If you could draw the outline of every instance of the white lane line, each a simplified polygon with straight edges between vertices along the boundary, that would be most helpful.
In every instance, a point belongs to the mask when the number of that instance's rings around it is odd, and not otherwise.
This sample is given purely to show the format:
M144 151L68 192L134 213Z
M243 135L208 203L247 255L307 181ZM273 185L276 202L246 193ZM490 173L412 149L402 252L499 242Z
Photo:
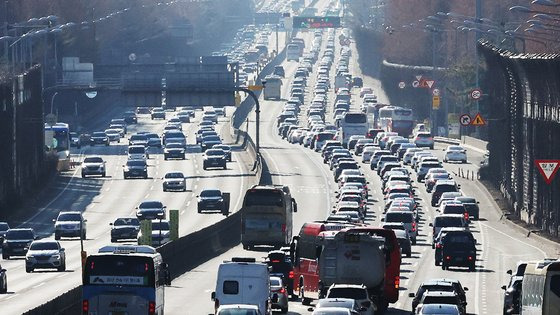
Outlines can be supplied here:
M484 223L482 223L479 221L477 221L479 224L487 228L489 228L505 236L518 243L520 243L528 246L535 249L540 252L543 256L543 258L547 256L546 252L537 247L522 241L520 239L516 238L513 237L490 226ZM479 229L480 231L480 227L479 225Z
M185 212L185 210L182 210L180 213L182 216Z
M193 190L196 190L198 187L199 186L195 184L193 188Z
M19 294L15 294L15 293L11 295L10 296L3 299L4 300L8 300L13 298L17 296Z
M150 188L150 190L154 191L152 190L154 190L154 186L152 185Z
M186 207L189 207L191 203L190 199L186 204Z
M147 193L144 198L148 198L149 197L149 193Z
M32 287L34 289L35 289L44 285L46 282L43 282L39 283L39 284Z
M480 314L479 311L479 307L480 301L479 303L480 287L480 282L481 272L477 272L476 274L475 283L475 314ZM486 244L485 240L485 233L482 232L481 225L480 221L477 221L479 227L481 238L481 244L483 244L481 261L485 263L484 259L483 259L485 252L484 248L484 244Z

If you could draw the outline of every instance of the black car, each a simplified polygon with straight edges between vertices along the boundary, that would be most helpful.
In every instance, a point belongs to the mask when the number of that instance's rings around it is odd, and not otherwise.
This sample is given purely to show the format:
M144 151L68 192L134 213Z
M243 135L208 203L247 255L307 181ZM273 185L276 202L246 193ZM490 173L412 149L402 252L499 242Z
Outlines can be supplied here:
M7 293L7 276L6 274L7 270L2 268L1 264L0 267L0 294L3 294Z
M221 190L215 189L206 189L201 192L199 196L197 196L198 200L198 213L201 213L206 210L223 211L224 207L224 202Z
M124 179L138 177L142 178L147 179L148 175L147 168L147 164L145 160L128 160L126 164L124 165L123 166L123 175Z
M281 250L276 250L268 253L267 257L266 262L269 267L271 276L276 276L281 277L285 286L286 286L287 294L293 298L297 297L295 296L293 288L293 276L294 278L293 265L289 254Z
M128 111L123 114L123 118L127 124L136 124L137 122L137 117L135 112L133 111Z
M146 200L148 201L143 201L140 205L136 207L136 217L140 220L166 219L166 206L164 206L162 202L153 200Z
M201 147L202 151L205 151L212 148L215 145L222 144L222 142L219 136L215 135L208 135L210 136L206 136L202 137L201 143Z
M0 245L2 244L5 237L6 232L10 229L9 224L6 222L0 222Z
M468 267L470 271L475 271L476 255L476 241L472 235L472 233L468 231L451 231L441 238L441 266L443 270L447 269L451 266Z
M464 206L467 212L468 212L469 218L471 218L474 220L478 220L479 218L479 203L475 198L471 197L466 197L460 196L462 197L455 197L455 200L461 202Z
M103 145L109 146L110 142L110 141L105 132L93 132L90 138L90 145L102 144Z
M278 76L285 77L285 71L283 67L284 66L278 65L274 67L274 69L273 74Z
M185 149L183 145L179 143L169 143L165 146L164 153L164 160L167 160L172 158L175 159L180 159L184 160L185 158Z
M214 148L206 150L206 151L204 155L203 166L204 171L208 168L219 168L226 169L227 167L227 159L225 153L222 149L212 149Z
M2 259L8 259L12 256L25 256L27 252L28 247L35 239L35 234L33 229L29 228L19 228L15 229L9 229L6 233L5 239L2 245Z
M232 151L230 146L222 144L217 145L213 146L213 149L220 149L224 151L225 152L226 160L229 162L233 161L232 160Z
M363 79L360 77L354 77L352 81L352 85L355 87L357 87L362 88L363 86Z
M136 218L128 217L126 218L120 218L116 219L113 223L110 223L111 227L111 242L116 242L120 240L127 239L132 239L136 241L140 226L140 221Z

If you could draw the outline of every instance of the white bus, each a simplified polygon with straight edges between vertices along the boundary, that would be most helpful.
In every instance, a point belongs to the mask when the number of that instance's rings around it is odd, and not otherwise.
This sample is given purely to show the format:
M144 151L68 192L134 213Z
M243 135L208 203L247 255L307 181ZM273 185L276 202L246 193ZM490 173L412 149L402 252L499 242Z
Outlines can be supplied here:
M361 135L366 136L369 126L366 113L361 112L346 112L343 116L337 123L338 130L336 138L338 140L346 147L348 141L351 136L356 135Z
M538 262L528 263L524 274L522 283L521 304L521 315L551 315L560 314L560 261L545 260Z
M263 96L265 100L273 99L276 100L280 100L281 98L281 93L282 81L281 77L273 75L272 75L265 77L266 82L264 90Z
M299 61L299 59L301 56L301 50L299 45L295 44L290 44L287 46L286 53L286 60L289 61Z

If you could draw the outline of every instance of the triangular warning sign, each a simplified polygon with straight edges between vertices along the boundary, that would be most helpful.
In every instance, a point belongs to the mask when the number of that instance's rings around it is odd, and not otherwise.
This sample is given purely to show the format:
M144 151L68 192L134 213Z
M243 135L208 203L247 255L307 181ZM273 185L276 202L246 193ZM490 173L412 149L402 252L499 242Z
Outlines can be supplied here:
M536 165L539 171L544 178L545 182L549 185L551 183L555 175L560 167L560 160L535 160Z
M429 88L431 89L435 82L434 80L426 80L426 83L428 87Z
M481 117L480 113L477 113L477 114L474 118L471 123L471 125L476 126L481 126L486 124L485 120Z
M416 80L420 81L422 79L422 75L417 75L415 76Z

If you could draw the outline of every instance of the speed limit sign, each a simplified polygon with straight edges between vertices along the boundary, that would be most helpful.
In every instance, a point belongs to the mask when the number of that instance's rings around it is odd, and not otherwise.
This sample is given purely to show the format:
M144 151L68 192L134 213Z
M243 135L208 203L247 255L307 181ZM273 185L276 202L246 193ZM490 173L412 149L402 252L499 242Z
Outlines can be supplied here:
M481 90L477 88L478 89L473 89L470 93L470 97L475 100L476 100L480 99L482 95L482 91Z

